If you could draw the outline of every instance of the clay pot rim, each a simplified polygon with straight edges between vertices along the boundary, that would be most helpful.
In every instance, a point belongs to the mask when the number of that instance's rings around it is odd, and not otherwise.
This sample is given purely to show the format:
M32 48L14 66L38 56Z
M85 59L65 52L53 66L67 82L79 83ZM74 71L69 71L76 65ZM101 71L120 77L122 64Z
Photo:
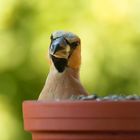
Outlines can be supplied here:
M66 100L62 101L58 101L60 102L52 101L24 101L23 104L23 108L24 126L25 130L32 131L30 132L39 131L63 131L61 132L68 131L88 131L112 131L121 131L126 132L131 131L136 132L140 132L140 101L73 101Z
M140 118L140 108L140 101L134 101L130 100L124 101L82 101L72 101L68 100L58 101L42 101L30 100L28 101L24 101L23 104L23 108L24 118L124 118Z

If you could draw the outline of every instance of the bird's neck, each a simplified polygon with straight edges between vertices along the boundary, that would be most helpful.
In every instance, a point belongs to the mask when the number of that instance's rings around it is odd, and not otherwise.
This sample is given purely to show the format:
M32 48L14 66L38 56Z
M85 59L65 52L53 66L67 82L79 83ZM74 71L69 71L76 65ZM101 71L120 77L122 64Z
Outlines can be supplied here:
M83 87L80 82L79 77L79 69L75 69L67 67L65 69L62 73L58 72L56 68L52 65L50 69L50 71L47 78L45 85L40 95L39 100L53 100L60 99L58 100L65 99L70 99L73 95L76 96L82 95L86 95L88 94Z

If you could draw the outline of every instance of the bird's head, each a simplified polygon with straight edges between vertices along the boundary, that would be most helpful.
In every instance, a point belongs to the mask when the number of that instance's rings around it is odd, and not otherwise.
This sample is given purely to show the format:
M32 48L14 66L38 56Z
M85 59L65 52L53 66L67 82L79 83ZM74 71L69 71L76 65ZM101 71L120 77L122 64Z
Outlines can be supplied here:
M49 49L49 54L51 61L54 65L58 72L60 72L60 73L64 71L66 67L68 67L74 69L79 69L81 62L81 53L80 38L76 35L70 32L61 31L57 31L53 33L52 32L51 39L51 43Z

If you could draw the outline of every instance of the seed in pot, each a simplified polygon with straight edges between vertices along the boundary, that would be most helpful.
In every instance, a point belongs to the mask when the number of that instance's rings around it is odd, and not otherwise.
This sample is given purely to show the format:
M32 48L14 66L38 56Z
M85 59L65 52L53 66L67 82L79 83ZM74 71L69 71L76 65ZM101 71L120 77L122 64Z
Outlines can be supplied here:
M86 100L93 100L97 98L97 95L95 93L94 95L84 96L83 96L79 99Z

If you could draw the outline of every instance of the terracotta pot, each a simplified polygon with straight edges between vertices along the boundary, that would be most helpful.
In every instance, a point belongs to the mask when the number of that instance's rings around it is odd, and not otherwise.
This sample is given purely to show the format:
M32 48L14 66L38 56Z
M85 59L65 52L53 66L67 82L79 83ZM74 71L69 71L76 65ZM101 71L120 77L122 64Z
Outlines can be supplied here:
M33 101L24 101L23 105L24 127L26 131L32 132L32 139L35 140L140 140L140 101L63 101L57 102L49 101L51 102Z

